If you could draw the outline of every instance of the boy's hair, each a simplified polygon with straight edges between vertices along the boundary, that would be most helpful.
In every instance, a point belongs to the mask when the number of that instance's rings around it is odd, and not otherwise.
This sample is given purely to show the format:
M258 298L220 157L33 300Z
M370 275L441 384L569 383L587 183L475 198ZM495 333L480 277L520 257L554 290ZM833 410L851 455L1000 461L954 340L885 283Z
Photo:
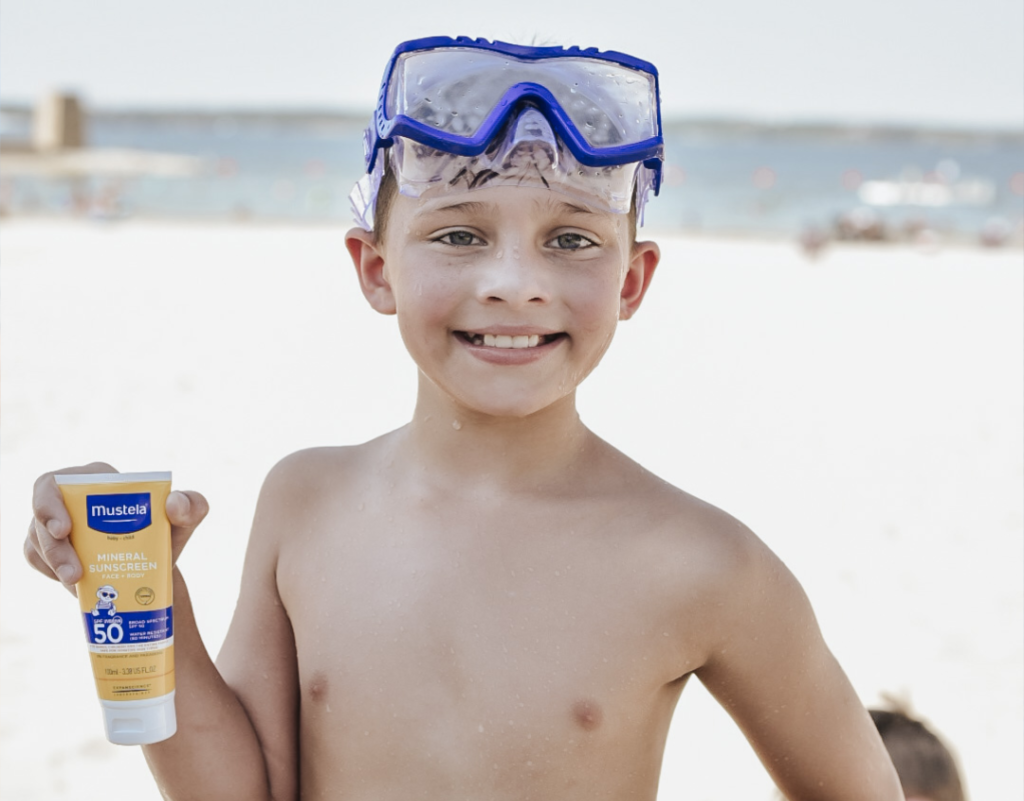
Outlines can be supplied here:
M389 160L385 159L384 169L377 195L374 213L374 233L379 244L383 243L392 202L398 191L398 183L394 172L389 164ZM637 207L636 192L633 197L629 217L629 235L631 244L636 242L637 224Z
M871 709L870 714L892 759L901 783L905 797L925 799L929 801L964 801L965 797L960 776L954 756L938 737L921 721L912 716L905 705L897 705L893 710Z

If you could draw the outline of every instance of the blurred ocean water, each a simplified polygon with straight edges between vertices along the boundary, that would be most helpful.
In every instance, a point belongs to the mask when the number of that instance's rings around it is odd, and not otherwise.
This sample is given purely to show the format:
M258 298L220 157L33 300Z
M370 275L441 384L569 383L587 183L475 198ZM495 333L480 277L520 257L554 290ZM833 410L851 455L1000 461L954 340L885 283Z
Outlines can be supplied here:
M669 121L666 125L666 174L661 196L648 206L646 223L650 228L692 232L882 240L907 240L924 235L997 244L1024 239L1024 133L827 126L773 126L736 122ZM349 223L348 193L362 172L362 133L369 114L145 111L137 112L94 111L88 116L87 139L91 148L126 148L194 156L202 160L198 173L188 176L48 178L5 170L0 183L0 213L11 215L85 215L101 217L273 220ZM28 108L8 107L0 110L0 144L9 151L30 138L31 114Z

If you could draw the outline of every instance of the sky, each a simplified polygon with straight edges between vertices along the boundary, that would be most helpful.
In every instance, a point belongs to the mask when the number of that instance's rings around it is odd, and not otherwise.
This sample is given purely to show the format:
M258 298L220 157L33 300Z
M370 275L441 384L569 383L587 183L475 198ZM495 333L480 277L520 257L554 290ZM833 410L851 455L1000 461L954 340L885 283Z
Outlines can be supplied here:
M345 0L176 0L172 4L127 0L0 0L0 102L27 102L51 88L77 90L91 105L113 107L293 108L368 109L373 105L384 64L398 41L430 35L468 35L508 41L589 46L623 51L650 60L660 68L665 116L748 118L777 122L816 121L1024 128L1024 4L1019 0L869 0L839 3L824 0L717 0L713 3L681 0L590 0L584 4L529 0L512 3L400 0L385 3Z

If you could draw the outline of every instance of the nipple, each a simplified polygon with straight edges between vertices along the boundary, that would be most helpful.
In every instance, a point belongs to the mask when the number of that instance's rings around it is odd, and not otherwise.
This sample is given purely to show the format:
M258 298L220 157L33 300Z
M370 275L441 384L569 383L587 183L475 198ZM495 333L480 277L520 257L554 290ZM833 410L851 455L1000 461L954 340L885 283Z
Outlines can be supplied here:
M581 699L572 705L572 714L575 721L579 726L585 730L590 731L595 729L600 726L603 718L603 713L601 708L596 701L589 699Z
M308 687L308 690L311 700L318 703L323 702L327 699L329 687L329 683L326 674L322 671L316 671L313 675Z

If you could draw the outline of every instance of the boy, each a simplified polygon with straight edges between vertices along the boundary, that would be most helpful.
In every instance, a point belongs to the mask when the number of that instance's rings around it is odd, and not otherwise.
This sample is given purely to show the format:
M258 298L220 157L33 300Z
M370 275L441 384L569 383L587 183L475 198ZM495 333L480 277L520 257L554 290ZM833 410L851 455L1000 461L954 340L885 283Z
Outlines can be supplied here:
M416 407L409 425L360 446L302 451L283 460L266 479L256 511L236 614L215 666L198 636L184 579L174 572L178 735L144 750L165 797L225 799L654 799L671 712L689 677L695 673L738 722L782 790L792 799L900 799L898 781L870 719L827 649L799 584L771 552L736 520L654 477L589 431L576 415L575 391L609 346L617 323L638 311L660 257L655 243L634 241L635 221L660 176L662 146L656 71L647 63L617 54L436 38L402 44L389 64L368 143L368 173L353 196L362 223L346 239L364 295L376 311L394 315L420 374ZM50 473L37 482L27 555L33 566L71 586L81 569L66 541L70 524ZM173 493L167 503L177 556L206 512L198 493Z

